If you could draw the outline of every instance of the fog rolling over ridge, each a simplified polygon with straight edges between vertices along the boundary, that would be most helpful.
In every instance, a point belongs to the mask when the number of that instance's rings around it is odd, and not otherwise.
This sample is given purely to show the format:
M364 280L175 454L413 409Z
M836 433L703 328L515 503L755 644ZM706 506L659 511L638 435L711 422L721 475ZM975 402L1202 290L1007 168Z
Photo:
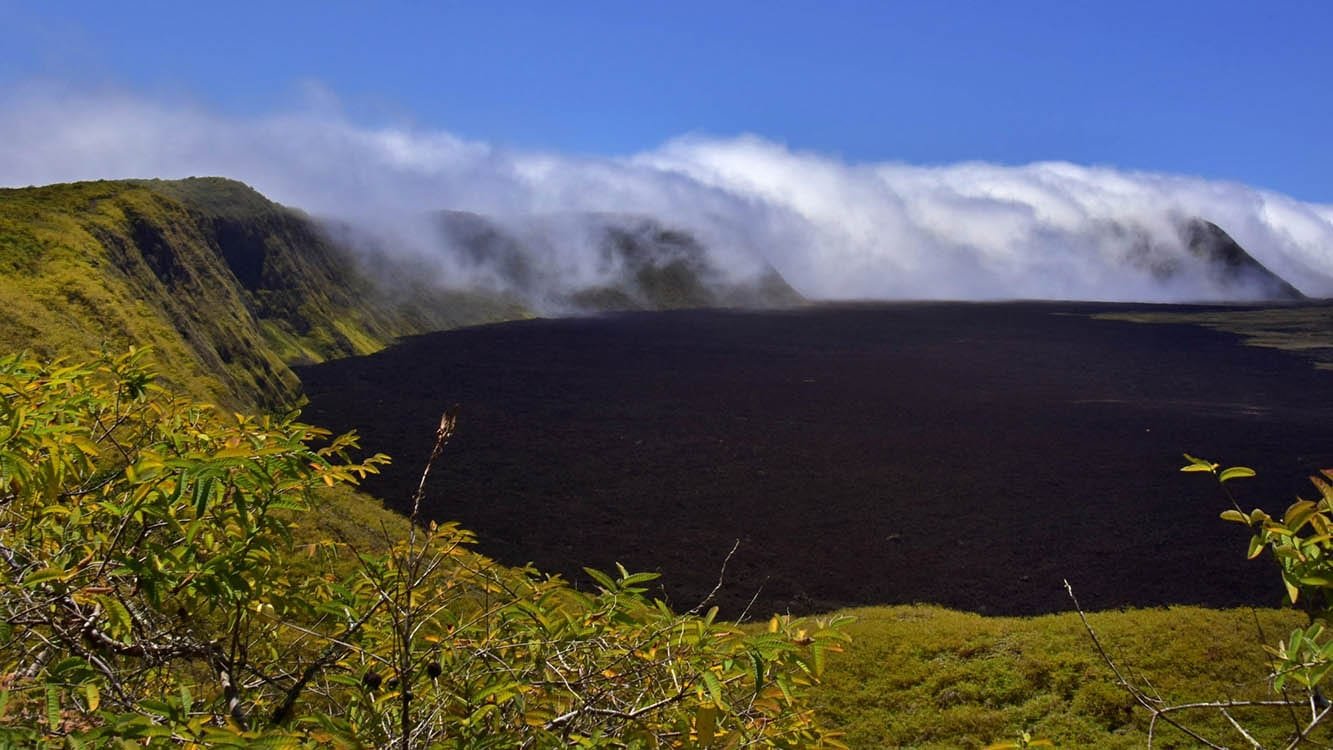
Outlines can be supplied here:
M28 90L0 92L0 184L12 186L104 178L221 175L245 181L271 198L347 226L380 251L409 255L443 284L496 286L538 301L565 299L569 292L609 286L626 274L626 257L605 249L617 232L657 232L652 245L675 259L681 251L721 285L760 281L774 269L801 294L813 299L1076 299L1133 301L1235 300L1333 296L1333 208L1234 183L1055 162L1010 167L979 162L926 167L895 163L847 163L827 155L799 152L760 137L681 137L648 152L613 159L516 150L409 126L363 126L327 107L253 116L234 116L131 94L50 94ZM440 231L442 210L474 214L505 237L506 254L481 257L454 231ZM1227 235L1249 254L1242 258L1229 249Z

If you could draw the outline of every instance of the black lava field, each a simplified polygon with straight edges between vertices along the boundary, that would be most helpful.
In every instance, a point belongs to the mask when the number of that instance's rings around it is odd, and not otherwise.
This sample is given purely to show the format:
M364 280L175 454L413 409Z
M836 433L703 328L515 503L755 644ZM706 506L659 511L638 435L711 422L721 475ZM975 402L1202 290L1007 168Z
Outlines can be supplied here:
M1147 308L1073 303L907 303L821 306L783 312L684 311L514 322L414 337L375 355L300 369L311 401L304 418L335 430L358 429L367 450L391 453L396 463L365 486L394 507L407 507L443 409L459 404L459 430L431 477L423 512L429 518L458 521L478 534L480 551L508 564L527 563L588 586L582 567L661 571L664 596L677 608L691 608L715 586L727 554L737 542L716 601L727 616L817 612L850 605L929 602L990 614L1030 614L1070 609L1061 580L1069 579L1087 609L1179 603L1277 605L1282 591L1272 560L1246 561L1247 531L1217 517L1228 503L1207 476L1179 473L1183 452L1257 469L1259 478L1236 481L1243 505L1279 512L1309 487L1305 475L1333 463L1333 376L1292 353L1244 346L1236 336L1183 325L1150 325L1092 319L1089 313Z

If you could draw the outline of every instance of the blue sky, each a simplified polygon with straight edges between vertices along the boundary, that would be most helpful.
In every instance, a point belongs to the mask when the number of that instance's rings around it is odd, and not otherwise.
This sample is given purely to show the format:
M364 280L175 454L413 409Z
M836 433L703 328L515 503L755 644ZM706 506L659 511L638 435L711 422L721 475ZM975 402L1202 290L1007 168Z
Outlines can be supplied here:
M17 3L0 0L6 30L0 52L0 87L37 86L127 90L245 116L319 104L322 91L353 119L369 123L408 123L512 147L580 154L628 155L689 132L725 136L747 133L851 162L884 161L937 165L973 159L1010 165L1050 159L1234 180L1318 202L1333 202L1333 103L1326 78L1333 69L1333 3L1147 2L714 3L710 2L426 3Z

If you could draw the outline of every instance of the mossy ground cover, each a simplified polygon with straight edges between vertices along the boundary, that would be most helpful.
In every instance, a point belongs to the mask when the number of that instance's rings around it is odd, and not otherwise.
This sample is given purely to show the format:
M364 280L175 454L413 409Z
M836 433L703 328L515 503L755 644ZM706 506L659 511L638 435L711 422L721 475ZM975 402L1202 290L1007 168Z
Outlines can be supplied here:
M1147 740L1148 716L1116 683L1113 674L1099 656L1075 612L1024 618L987 617L930 606L900 606L846 610L855 620L845 629L853 639L844 652L833 656L814 702L825 723L846 733L845 740L851 748L969 748L1014 738L1021 730L1070 748L1143 748ZM1170 608L1090 613L1089 621L1118 665L1144 684L1150 683L1168 703L1277 697L1267 688L1268 658L1263 648L1305 623L1303 614L1288 610ZM1282 747L1293 726L1290 715L1277 709L1238 709L1232 713L1261 741ZM1228 746L1245 746L1244 740L1215 712L1195 711L1180 716L1192 727ZM1159 722L1155 747L1167 748L1199 746L1179 732Z

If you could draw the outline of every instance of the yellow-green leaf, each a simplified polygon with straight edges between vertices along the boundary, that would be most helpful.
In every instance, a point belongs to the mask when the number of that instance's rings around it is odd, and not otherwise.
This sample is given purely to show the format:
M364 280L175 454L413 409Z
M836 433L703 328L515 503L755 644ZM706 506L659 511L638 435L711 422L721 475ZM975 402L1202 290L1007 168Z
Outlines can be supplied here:
M709 695L712 699L715 706L722 710L727 710L727 706L723 698L721 683L716 674L710 670L706 670L701 675L701 680Z
M1234 479L1252 477L1256 476L1256 472L1252 469L1247 467L1240 466L1236 467L1231 467L1224 470L1219 474L1219 481L1224 482Z

